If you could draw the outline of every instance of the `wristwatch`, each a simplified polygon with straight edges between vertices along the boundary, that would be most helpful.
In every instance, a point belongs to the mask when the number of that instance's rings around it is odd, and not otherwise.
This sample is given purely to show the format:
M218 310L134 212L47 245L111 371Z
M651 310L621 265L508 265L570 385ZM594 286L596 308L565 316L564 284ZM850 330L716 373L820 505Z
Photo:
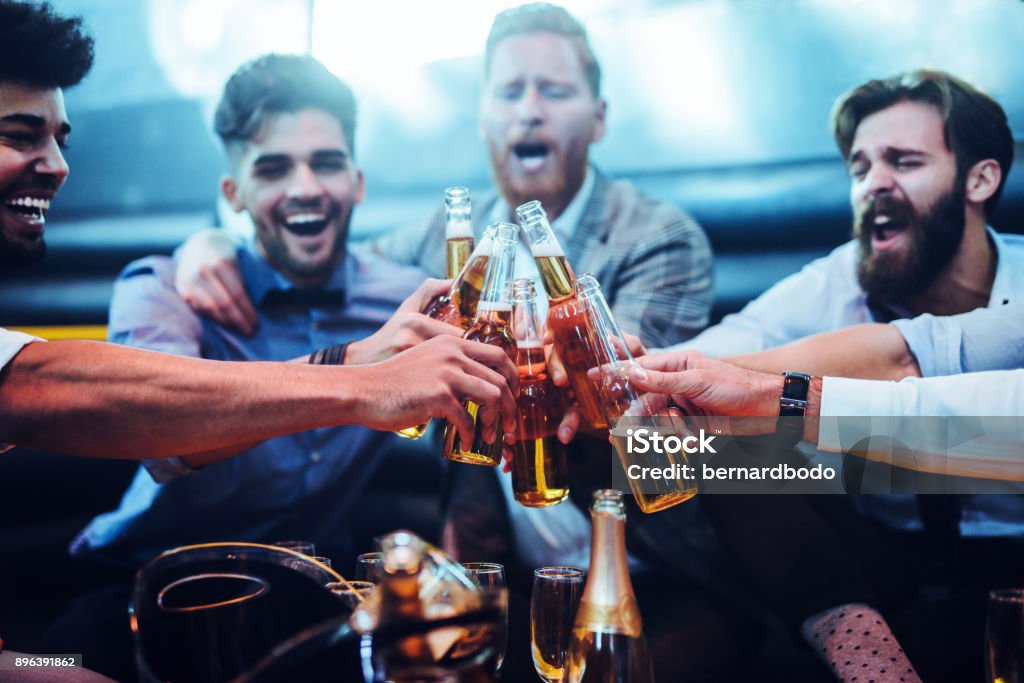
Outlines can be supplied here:
M807 397L811 376L803 373L793 372L785 372L783 388L779 401L779 419L776 425L776 442L779 446L790 448L794 446L802 439L804 418L807 408Z

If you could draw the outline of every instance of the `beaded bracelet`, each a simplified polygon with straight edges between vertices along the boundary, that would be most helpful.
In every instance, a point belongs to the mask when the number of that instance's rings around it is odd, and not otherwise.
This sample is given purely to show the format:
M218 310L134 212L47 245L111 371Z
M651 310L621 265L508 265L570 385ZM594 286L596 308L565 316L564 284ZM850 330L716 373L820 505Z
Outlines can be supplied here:
M345 354L349 344L348 342L319 349L310 354L309 359L309 364L326 365L340 365L344 363Z

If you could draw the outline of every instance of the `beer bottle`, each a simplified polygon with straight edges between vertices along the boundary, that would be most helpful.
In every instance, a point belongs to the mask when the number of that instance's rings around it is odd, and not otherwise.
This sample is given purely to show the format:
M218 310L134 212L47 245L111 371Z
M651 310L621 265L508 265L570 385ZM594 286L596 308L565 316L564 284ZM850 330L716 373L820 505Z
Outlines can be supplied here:
M625 542L625 515L622 492L610 489L595 491L591 508L592 532L591 557L586 583L576 617L566 657L566 681L573 683L653 683L653 671L642 628L642 621L628 572Z
M484 232L482 239L475 247L455 279L449 291L434 298L422 312L429 317L466 329L471 325L475 318L476 309L483 285L483 280L493 245L493 226L489 226Z
M520 278L513 282L513 330L517 345L516 362L519 376L520 390L517 400L519 415L519 429L514 449L515 457L512 463L512 481L514 496L519 503L529 507L546 507L559 503L569 495L568 474L565 446L558 441L556 433L562 414L562 405L560 393L547 374L534 283L528 278Z
M445 205L446 217L445 222L446 244L446 278L451 279L457 277L469 259L474 247L474 237L471 222L471 202L468 189L463 187L452 187L445 190Z
M461 272L470 260L474 249L474 240L471 222L471 202L468 189L461 187L452 187L445 190L446 229L446 278L457 278L449 291L436 297L424 308L424 313L430 317L467 329L475 309L476 299L472 301L473 310L466 316L458 304L462 299L466 297L468 309L470 296L469 292L465 297L459 297L459 289L462 285ZM394 432L404 438L417 439L423 435L429 423L427 422ZM481 265L475 291L477 297L482 279L483 267Z
M600 404L596 384L587 377L587 370L594 366L587 334L588 324L584 312L579 308L574 288L575 276L554 233L539 201L532 201L517 207L516 212L528 241L549 300L547 325L552 335L555 348L564 367L584 419L594 428L601 429L607 426Z
M496 230L493 236L493 252L487 263L482 289L473 324L463 338L495 345L503 349L515 361L516 346L511 327L510 283L513 271L518 229L514 224L496 223ZM483 439L482 426L478 418L479 405L469 400L464 405L474 420L475 426L473 443L463 445L456 429L447 421L445 427L443 453L446 458L458 462L495 466L501 461L503 435L500 423L496 423L497 434L493 443L489 444Z
M635 389L628 379L634 360L596 279L593 275L583 274L576 282L578 302L590 322L588 332L590 347L594 351L597 365L600 369L600 379L597 383L601 406L610 429L613 444L624 470L628 472L631 465L673 471L677 476L643 480L627 478L641 512L650 513L662 510L690 499L698 492L696 478L683 476L689 463L686 453L680 447L675 450L648 448L641 453L631 452L629 434L642 429L662 435L661 444L680 444L685 425L676 417L659 416L643 394ZM669 436L677 437L671 441L664 440Z

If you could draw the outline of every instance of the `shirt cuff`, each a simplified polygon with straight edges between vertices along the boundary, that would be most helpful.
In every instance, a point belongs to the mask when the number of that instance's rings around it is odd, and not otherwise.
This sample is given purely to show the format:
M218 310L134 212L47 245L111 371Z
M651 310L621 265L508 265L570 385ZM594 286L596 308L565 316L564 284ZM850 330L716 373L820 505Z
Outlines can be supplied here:
M873 435L892 433L893 416L897 405L897 383L893 382L824 377L823 381L819 427L818 449L833 452L840 452L858 442ZM857 416L863 419L849 419Z

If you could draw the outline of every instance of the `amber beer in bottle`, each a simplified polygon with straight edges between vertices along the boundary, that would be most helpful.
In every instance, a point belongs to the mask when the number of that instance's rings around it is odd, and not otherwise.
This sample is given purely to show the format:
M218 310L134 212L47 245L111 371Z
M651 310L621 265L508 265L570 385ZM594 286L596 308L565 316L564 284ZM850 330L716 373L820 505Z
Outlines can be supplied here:
M643 452L629 452L629 431L640 429L658 433L665 437L672 436L681 437L685 425L675 418L658 415L642 393L637 391L628 379L634 361L624 336L618 326L594 275L584 274L578 278L576 285L578 302L586 313L589 321L590 347L596 355L596 366L600 368L600 379L597 383L602 406L612 437L612 443L618 455L624 471L628 472L631 465L649 468L681 470L679 466L689 465L687 454L680 448L674 451L647 449ZM696 479L666 478L655 479L628 479L631 490L642 512L653 513L686 501L698 493Z
M481 240L476 246L455 279L449 291L434 298L422 312L430 317L468 330L475 319L476 308L481 294L484 276L493 246L493 226L486 229Z
M446 218L445 222L446 244L446 278L452 279L457 277L467 262L474 248L474 237L471 222L471 202L468 189L463 187L452 187L445 190L445 202Z
M554 233L539 201L532 201L518 207L516 211L528 241L549 300L547 324L553 338L555 348L562 362L584 419L593 427L599 429L607 427L595 383L587 377L587 372L594 364L587 334L588 324L585 312L579 308L575 292L575 276Z
M474 322L463 338L501 347L511 359L515 361L516 345L511 326L512 308L510 298L511 277L513 272L518 227L507 223L497 223L493 239L493 251L488 263ZM473 443L467 444L462 443L457 431L449 421L445 425L443 453L447 459L464 463L496 466L501 460L503 437L500 421L496 423L496 438L490 445L484 439L478 413L480 406L469 400L465 405L475 424Z
M566 680L570 683L653 683L653 669L643 633L641 617L628 572L625 542L625 515L622 492L605 488L594 493L591 509L592 529L591 558L586 582L566 656Z
M451 291L434 298L423 312L431 317L466 329L469 324L458 305L459 296L453 298L453 293L458 293L459 277L463 268L467 265L474 250L474 240L471 222L471 202L468 189L461 187L452 187L445 190L446 278L456 278ZM401 436L413 439L420 438L426 430L428 422L394 432Z
M515 457L512 463L512 483L515 500L528 507L546 507L562 502L569 494L567 462L565 447L557 439L556 432L563 412L560 393L547 374L534 284L528 277L513 282L513 329L517 346L516 363L519 375L520 391L517 400L519 415L519 430L514 448Z

